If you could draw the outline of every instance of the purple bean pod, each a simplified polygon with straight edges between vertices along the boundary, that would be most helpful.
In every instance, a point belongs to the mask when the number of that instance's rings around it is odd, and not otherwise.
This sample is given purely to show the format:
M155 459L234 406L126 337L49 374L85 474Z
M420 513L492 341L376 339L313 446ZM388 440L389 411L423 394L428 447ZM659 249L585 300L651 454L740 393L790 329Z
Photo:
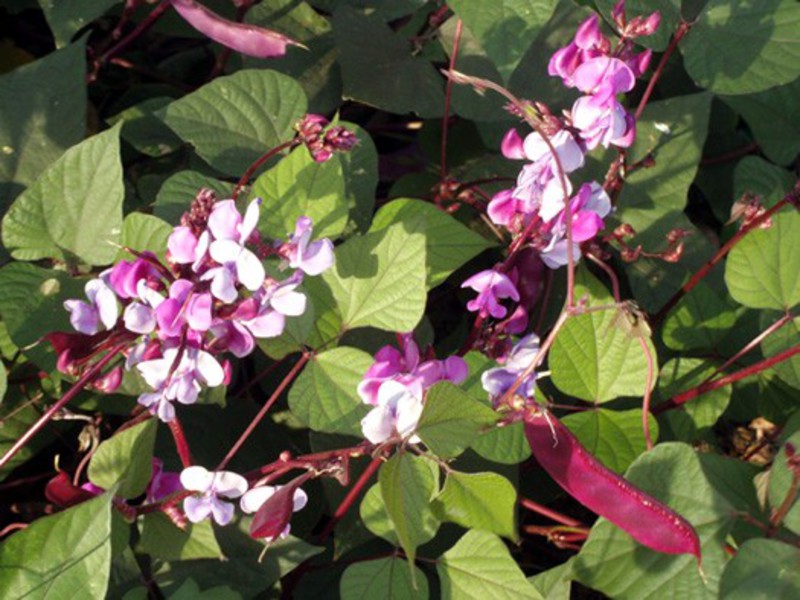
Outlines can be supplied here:
M257 539L275 539L279 537L289 523L293 514L294 496L296 490L312 476L309 472L292 480L281 487L256 511L250 529L250 536Z
M524 419L526 436L533 454L544 469L560 486L582 504L627 532L640 543L658 552L673 554L692 554L701 562L700 541L692 525L673 510L634 486L623 478L605 467L583 447L574 435L558 419L543 410L525 412Z
M214 41L240 53L259 58L265 58L276 57L285 55L287 45L304 46L298 42L274 31L253 25L238 23L221 17L204 6L193 0L170 0L172 5L182 18L198 31Z

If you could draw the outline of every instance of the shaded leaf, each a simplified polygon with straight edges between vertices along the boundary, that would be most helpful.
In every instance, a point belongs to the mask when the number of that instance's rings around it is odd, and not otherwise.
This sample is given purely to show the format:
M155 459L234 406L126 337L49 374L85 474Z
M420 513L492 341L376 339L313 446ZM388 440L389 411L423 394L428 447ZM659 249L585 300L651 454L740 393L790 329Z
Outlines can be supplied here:
M424 574L418 567L408 564L406 560L396 557L391 557L361 562L350 565L345 571L341 578L339 590L343 600L360 599L367 599L371 600L405 598L425 599L429 597L427 580ZM416 588L413 586L408 571L409 567L415 571Z
M151 418L132 427L123 430L100 444L92 455L88 468L88 475L91 482L104 490L117 486L117 495L124 498L135 498L144 492L151 478L153 452L158 420Z

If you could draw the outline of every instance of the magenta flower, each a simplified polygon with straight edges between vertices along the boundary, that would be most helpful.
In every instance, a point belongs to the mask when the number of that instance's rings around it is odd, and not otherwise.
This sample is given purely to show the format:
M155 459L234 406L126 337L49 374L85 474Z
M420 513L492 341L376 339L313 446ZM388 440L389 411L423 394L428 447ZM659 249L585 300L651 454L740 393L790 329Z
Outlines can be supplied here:
M632 69L623 61L617 58L605 56L600 56L584 63L575 71L574 76L575 87L587 94L599 94L606 98L621 93L630 91L635 85L635 75Z
M180 475L180 481L184 489L198 493L183 500L183 507L187 517L192 523L199 523L210 516L220 525L225 526L232 520L234 513L234 505L226 500L240 497L247 491L248 485L247 480L240 475L229 471L221 471L211 472L200 466L192 466L183 470Z
M580 131L581 137L589 150L601 144L605 149L611 144L621 147L628 147L633 143L634 133L634 119L612 96L605 100L600 96L583 96L574 103L571 113L573 125Z
M332 242L326 238L311 243L312 227L312 222L310 218L304 216L297 219L295 232L290 237L289 242L282 247L282 252L289 261L289 266L300 270L309 275L318 275L332 266L334 261L333 246Z
M600 56L606 55L610 50L610 42L602 36L599 27L599 16L594 14L581 24L576 33L575 39L567 46L555 52L548 65L548 73L552 76L560 76L567 87L575 87L573 75L578 68L587 61Z
M100 322L107 329L113 328L117 321L118 315L117 297L110 285L108 278L110 271L106 270L98 278L88 281L85 285L85 293L89 303L75 299L66 300L63 305L66 310L70 312L70 322L75 330L86 335L95 335L99 330Z
M180 336L185 325L198 332L208 331L212 323L212 309L213 301L211 295L205 292L199 294L194 292L194 285L191 281L184 279L178 279L170 285L169 296L166 300L159 304L155 311L159 329L158 334L163 340Z
M154 281L160 281L160 275L149 261L142 258L138 258L133 262L123 260L117 263L110 271L108 279L109 284L119 298L124 299L133 298L138 296L138 285L141 280ZM147 252L142 255L148 255L151 259L155 260L156 258L154 254Z
M155 503L183 489L180 480L179 473L163 471L163 461L154 457L152 460L152 472L151 479L146 490L146 501L149 503Z
M397 381L387 380L380 385L377 395L377 404L361 421L362 433L367 440L374 444L380 444L393 437L408 438L409 443L417 443L421 440L416 435L412 435L417 425L423 409L422 399L407 386Z
M466 303L468 310L479 313L479 316L485 318L488 314L497 319L505 317L507 313L507 309L499 304L500 300L508 298L519 302L519 294L513 283L506 275L494 270L485 270L471 277L462 283L461 288L469 287L478 292L478 297Z
M302 273L297 273L300 277L294 276L282 282L273 282L256 292L251 299L255 301L255 310L249 314L239 309L233 316L257 338L267 338L279 336L285 328L285 316L300 316L305 312L306 304L306 296L299 292L295 291L302 281Z
M271 497L285 486L276 486L264 485L252 489L248 491L241 497L240 504L242 511L249 514L257 512ZM297 512L305 507L308 500L308 495L299 487L294 490L292 501L292 512ZM288 522L285 527L278 536L272 536L263 538L266 543L270 543L276 539L283 539L288 537L291 527Z

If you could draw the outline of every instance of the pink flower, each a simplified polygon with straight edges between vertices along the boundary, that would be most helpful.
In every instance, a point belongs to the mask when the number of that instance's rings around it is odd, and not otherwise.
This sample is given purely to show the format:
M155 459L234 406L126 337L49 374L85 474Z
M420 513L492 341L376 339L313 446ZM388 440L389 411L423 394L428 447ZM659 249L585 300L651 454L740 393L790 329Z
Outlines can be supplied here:
M183 470L180 475L180 481L184 489L198 493L184 499L183 507L187 517L192 523L198 523L211 516L220 525L226 525L232 520L234 513L234 505L226 500L240 497L246 492L248 487L247 480L240 475L229 471L221 471L211 472L200 466L192 466Z
M499 304L501 299L509 298L515 301L519 301L519 294L511 280L505 275L494 270L485 270L471 277L461 284L462 289L468 287L478 292L478 297L468 302L466 307L471 311L477 311L481 317L491 316L497 319L505 317L507 313L507 309Z
M580 131L581 137L589 150L601 144L605 149L611 144L621 147L628 147L633 143L634 120L613 96L605 100L600 96L583 96L576 101L572 108L572 123Z
M573 75L578 68L588 60L608 54L610 50L610 42L602 36L599 27L599 17L594 14L578 27L574 41L567 46L555 52L548 65L548 73L552 76L560 76L567 87L575 87Z
M110 285L108 278L110 271L106 270L98 278L88 281L85 285L85 293L89 303L75 299L66 300L63 304L66 310L70 312L70 321L74 329L83 334L92 335L97 334L101 322L107 330L113 328L117 321L118 315L117 297Z
M377 405L361 420L362 432L367 440L374 444L380 444L393 437L408 438L409 443L416 443L420 441L416 435L412 435L417 425L423 409L422 399L408 387L397 381L389 380L381 384L377 394Z
M299 269L309 275L318 275L331 267L334 262L333 245L331 241L326 238L311 243L312 230L312 222L309 217L303 216L297 219L295 232L290 237L289 242L284 245L281 250L288 260L291 268Z

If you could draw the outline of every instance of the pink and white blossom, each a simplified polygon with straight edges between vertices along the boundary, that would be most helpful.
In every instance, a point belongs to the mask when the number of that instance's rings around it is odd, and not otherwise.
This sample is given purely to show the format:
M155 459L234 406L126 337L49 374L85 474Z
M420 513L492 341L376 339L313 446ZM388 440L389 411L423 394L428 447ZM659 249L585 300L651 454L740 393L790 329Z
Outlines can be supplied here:
M468 287L478 292L478 297L466 303L468 310L479 313L481 317L491 316L497 319L501 319L507 315L507 309L500 304L501 299L509 299L519 302L519 293L509 277L504 274L494 270L486 270L472 276L462 283L461 288Z
M66 300L63 305L70 313L70 322L75 330L86 335L93 335L97 333L101 323L107 330L113 328L117 321L118 313L117 297L110 285L108 278L111 271L107 270L98 277L87 282L84 288L88 302L75 299Z
M200 466L192 466L183 470L180 475L180 482L184 489L197 493L184 499L183 507L187 517L192 523L199 523L210 516L221 526L227 525L233 518L235 509L234 504L226 500L238 498L244 494L248 488L247 480L242 476L230 471L210 471Z

